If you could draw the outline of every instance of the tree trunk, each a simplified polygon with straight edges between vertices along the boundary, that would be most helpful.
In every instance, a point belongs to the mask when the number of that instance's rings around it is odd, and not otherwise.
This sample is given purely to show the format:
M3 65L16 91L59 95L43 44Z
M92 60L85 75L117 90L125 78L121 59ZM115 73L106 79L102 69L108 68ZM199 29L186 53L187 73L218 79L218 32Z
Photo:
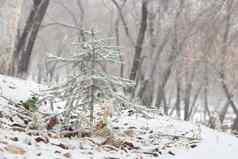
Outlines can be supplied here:
M181 85L179 77L177 77L176 80L177 87L176 85L177 89L176 87L176 95L177 93L176 97L176 101L175 105L176 109L176 114L179 119L181 118L181 106L180 108L181 100L181 94L180 96L181 90ZM179 76L178 74L177 76Z
M187 82L185 86L184 104L184 120L188 121L190 118L191 102L191 98L193 86L193 82L195 75L195 66L191 66L193 67L192 69L192 73L190 78L189 79L189 75L185 75L186 77L185 82Z
M141 17L140 27L139 31L135 48L135 52L133 60L132 68L130 74L130 80L134 80L136 79L136 75L139 68L141 64L140 62L141 60L142 48L145 37L145 35L147 27L147 22L148 12L147 8L148 4L147 0L143 0L141 10L142 14Z
M228 101L230 100L227 100L220 113L219 116L221 123L222 125L223 123L228 110L230 102Z
M211 114L208 104L208 88L209 84L208 77L208 70L207 66L208 68L207 64L208 62L206 58L205 70L204 75L205 88L204 86L204 110L205 108L204 115L206 119L206 113L210 119L211 118Z
M30 61L32 55L32 51L36 40L39 29L48 8L50 0L35 0L32 7L24 28L22 33L17 36L15 45L13 53L11 70L10 71L10 75L19 77L24 78L27 74L29 69Z

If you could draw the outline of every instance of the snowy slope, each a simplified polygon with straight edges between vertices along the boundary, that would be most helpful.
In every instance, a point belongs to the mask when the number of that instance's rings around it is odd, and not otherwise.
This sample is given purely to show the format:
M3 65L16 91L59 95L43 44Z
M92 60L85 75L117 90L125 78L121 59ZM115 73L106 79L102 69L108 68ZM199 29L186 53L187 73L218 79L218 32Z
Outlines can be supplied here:
M44 87L31 81L27 81L15 78L10 77L8 76L0 75L0 95L5 97L9 98L15 102L19 102L21 100L25 100L30 97L33 93L37 93L41 90L39 89Z
M238 139L233 136L226 134L214 131L203 126L202 131L202 140L198 147L187 152L181 152L174 158L177 159L191 159L189 158L198 159L223 159L227 158L232 159L237 159L238 157Z
M45 159L66 158L79 159L89 159L93 158L98 159L118 159L122 158L135 159L148 159L152 158L169 159L222 159L226 158L233 159L237 159L238 153L238 139L230 135L214 131L205 127L182 121L175 120L170 118L151 113L152 119L147 119L142 115L126 109L122 111L121 116L114 116L111 120L110 127L115 134L123 136L123 139L132 143L139 148L126 151L119 149L117 151L105 149L104 147L96 145L86 138L76 138L72 139L62 138L51 138L47 136L47 142L41 142L37 141L38 137L44 138L45 136L30 136L23 132L14 131L9 129L0 129L0 159L4 158L11 159L16 158L23 159L30 159L34 158ZM0 75L0 80L1 96L7 97L15 102L29 98L33 93L37 93L45 87L31 82ZM8 104L6 100L0 97L0 110L4 111ZM124 135L128 130L132 133L129 135ZM19 154L19 149L22 150Z

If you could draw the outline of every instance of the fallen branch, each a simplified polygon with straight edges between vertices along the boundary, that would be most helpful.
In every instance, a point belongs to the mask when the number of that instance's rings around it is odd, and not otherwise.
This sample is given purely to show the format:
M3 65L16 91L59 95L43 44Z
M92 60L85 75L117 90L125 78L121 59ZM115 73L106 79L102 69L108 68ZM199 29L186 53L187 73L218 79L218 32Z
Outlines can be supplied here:
M105 148L107 148L113 150L113 151L117 151L118 153L119 149L111 145L103 145L100 147Z
M136 112L140 113L145 116L145 117L149 119L153 119L150 115L146 113L149 109L148 109L144 106L138 105L130 102L123 98L124 97L119 96L115 96L116 99L120 100L125 103L131 106L132 106L133 110L134 108Z
M202 140L200 138L192 137L185 136L181 135L177 135L169 134L164 134L159 132L158 136L162 137L160 136L165 137L169 137L178 138L182 138L190 140Z
M7 101L8 101L9 104L14 105L16 104L14 101L6 97L1 95L0 98L2 98Z
M158 157L159 156L158 153L152 152L143 152L143 154L150 155L154 157Z

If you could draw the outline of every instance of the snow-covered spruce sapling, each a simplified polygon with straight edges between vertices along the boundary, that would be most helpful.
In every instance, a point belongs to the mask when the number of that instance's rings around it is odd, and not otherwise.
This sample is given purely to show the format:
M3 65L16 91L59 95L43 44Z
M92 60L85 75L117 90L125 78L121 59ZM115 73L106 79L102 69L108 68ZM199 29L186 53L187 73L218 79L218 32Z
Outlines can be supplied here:
M118 93L120 89L127 87L134 87L134 83L131 81L111 74L106 71L106 65L111 63L112 64L121 64L120 51L118 47L111 45L112 39L110 38L102 39L98 39L93 31L89 32L91 33L87 33L87 41L80 43L74 43L70 52L67 57L60 57L52 55L50 57L51 60L56 61L60 64L64 64L64 66L71 67L72 74L68 78L67 82L64 84L51 90L52 93L63 100L66 101L64 114L65 120L65 124L69 126L70 119L74 118L79 121L87 121L87 117L84 112L89 112L89 117L90 119L88 123L92 131L94 123L94 112L95 104L100 103L104 100L109 100L114 101L120 98L116 97L121 93ZM119 102L114 102L115 104L119 104Z
M32 129L36 129L39 128L40 124L40 118L38 110L39 110L39 98L37 96L33 96L29 98L24 101L21 101L15 105L18 107L20 107L26 111L25 113L29 115L28 117L31 118L31 121L29 125L27 126ZM19 116L21 114L18 114L18 115ZM16 112L18 113L20 112Z
M33 96L29 98L25 101L19 101L21 102L17 103L17 106L20 106L25 107L23 108L29 111L34 112L38 110L37 101L38 103L38 97Z

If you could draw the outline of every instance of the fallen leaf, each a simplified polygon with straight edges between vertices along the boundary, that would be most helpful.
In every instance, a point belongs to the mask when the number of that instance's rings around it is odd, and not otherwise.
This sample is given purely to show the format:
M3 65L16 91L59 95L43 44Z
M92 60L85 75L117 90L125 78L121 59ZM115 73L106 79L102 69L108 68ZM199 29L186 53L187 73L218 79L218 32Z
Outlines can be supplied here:
M194 148L198 146L194 144L189 146L192 148Z
M52 129L55 125L59 123L58 118L57 117L54 117L50 118L47 124L47 130L48 130Z
M67 158L71 158L71 154L70 153L66 153L62 155Z
M57 150L53 153L58 154L62 153L61 152Z
M41 156L43 154L41 152L36 154L37 156Z
M176 154L171 151L169 151L168 154L175 156L175 155Z
M14 137L12 138L9 139L16 142L18 141L18 137Z
M49 139L45 137L38 137L36 138L35 139L35 140L37 143L42 142L46 144L49 143Z
M70 148L68 146L61 143L59 144L51 144L57 146L63 149L68 150Z
M125 133L125 134L130 137L134 137L135 133L133 129L129 129L123 132Z
M21 155L25 154L26 151L24 149L14 145L8 145L5 147L5 151L6 150L11 153Z

